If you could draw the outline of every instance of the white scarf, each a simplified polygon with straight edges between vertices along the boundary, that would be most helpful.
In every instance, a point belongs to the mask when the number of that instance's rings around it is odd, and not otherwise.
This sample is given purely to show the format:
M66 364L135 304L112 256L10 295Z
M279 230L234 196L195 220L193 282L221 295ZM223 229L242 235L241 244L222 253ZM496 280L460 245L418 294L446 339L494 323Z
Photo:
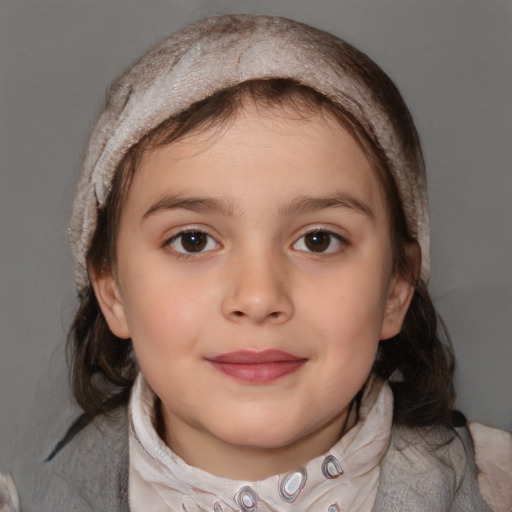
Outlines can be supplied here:
M129 501L132 512L165 512L172 511L201 512L282 512L287 511L370 512L374 504L379 482L380 464L389 443L392 419L393 401L392 393L387 382L371 377L364 388L357 422L327 453L310 461L304 468L255 482L240 481L217 477L187 464L166 446L154 429L155 405L155 395L143 377L139 375L134 385L129 407L130 415L129 454L130 459L129 478Z

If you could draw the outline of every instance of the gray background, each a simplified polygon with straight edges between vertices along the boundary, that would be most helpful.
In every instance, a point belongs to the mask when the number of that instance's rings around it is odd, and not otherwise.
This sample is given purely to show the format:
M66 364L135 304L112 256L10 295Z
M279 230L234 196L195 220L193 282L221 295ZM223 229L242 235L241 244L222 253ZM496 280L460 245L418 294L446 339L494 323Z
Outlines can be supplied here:
M241 12L280 14L313 24L347 39L374 58L396 81L412 111L423 142L428 171L432 216L432 294L450 329L458 357L458 406L471 418L512 431L512 170L512 2L501 0L302 0L245 1L225 0L59 0L0 0L0 222L1 232L0 285L1 342L0 371L0 465L4 470L35 457L47 455L56 437L62 433L76 412L69 395L64 350L64 340L76 304L66 229L75 179L89 132L103 104L107 85L128 65L166 35L210 13Z

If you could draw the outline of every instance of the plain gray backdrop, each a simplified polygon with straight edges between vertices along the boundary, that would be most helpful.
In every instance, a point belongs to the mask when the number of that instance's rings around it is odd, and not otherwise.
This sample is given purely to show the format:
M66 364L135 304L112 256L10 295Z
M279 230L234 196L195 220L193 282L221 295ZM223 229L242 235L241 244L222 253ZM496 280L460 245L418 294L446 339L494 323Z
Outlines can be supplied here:
M77 413L70 397L64 351L65 336L76 306L71 259L65 235L74 185L89 132L102 107L108 84L137 58L166 35L211 13L238 12L279 14L315 25L346 39L374 58L398 85L413 114L423 143L428 172L432 225L432 295L449 328L458 358L458 405L469 418L512 431L512 2L503 0L297 0L0 0L0 226L1 230L0 287L1 336L0 375L0 467L7 470L32 458L44 458Z

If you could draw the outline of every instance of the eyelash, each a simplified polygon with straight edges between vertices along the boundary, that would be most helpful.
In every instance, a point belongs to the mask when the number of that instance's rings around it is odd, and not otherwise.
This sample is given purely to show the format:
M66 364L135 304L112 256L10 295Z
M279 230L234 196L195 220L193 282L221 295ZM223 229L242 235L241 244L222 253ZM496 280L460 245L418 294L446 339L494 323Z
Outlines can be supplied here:
M327 256L339 252L348 245L348 241L344 237L325 228L317 227L306 232L293 243L293 248L307 253L319 256ZM324 249L316 251L309 246L310 250L304 249L298 249L297 247L303 239L304 246L308 244L305 238L312 235L322 236L319 241L327 244ZM333 239L338 245L335 249L332 248ZM319 247L323 249L323 246Z
M184 258L196 256L212 250L220 246L210 234L200 229L189 229L183 230L173 236L164 243L164 247L168 248L174 252L179 257L184 257ZM192 251L187 251L184 245L184 237L187 235L196 235L199 237L205 237L203 246L198 251L190 250ZM184 251L179 250L172 245L176 242L180 242L180 238L181 240L180 246ZM213 243L215 247L207 247ZM197 240L199 247L201 240Z
M211 235L200 229L191 228L181 231L165 241L164 246L172 251L179 257L187 258L201 255L221 246ZM293 249L302 252L318 256L327 256L340 251L350 243L342 236L327 229L318 227L308 231L299 237L292 245ZM196 245L199 250L188 250L184 245L186 235L198 235L195 242L193 238L189 241ZM307 237L316 235L320 250L316 250L308 245ZM181 250L174 246L175 243L180 243ZM332 247L333 239L337 245L334 249ZM301 243L306 248L300 248ZM215 246L211 247L212 243Z

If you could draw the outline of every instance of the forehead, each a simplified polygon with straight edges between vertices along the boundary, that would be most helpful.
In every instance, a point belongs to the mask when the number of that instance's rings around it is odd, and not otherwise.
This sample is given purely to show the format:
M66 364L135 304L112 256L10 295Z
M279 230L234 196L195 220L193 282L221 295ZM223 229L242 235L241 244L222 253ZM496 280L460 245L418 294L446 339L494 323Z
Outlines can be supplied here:
M192 194L204 197L230 196L233 208L241 210L253 202L269 204L278 200L282 203L299 195L327 195L339 192L353 192L380 211L384 208L384 199L379 181L363 150L333 114L325 110L314 112L298 111L291 103L270 107L248 102L233 117L217 126L194 130L170 144L147 151L139 163L128 197L128 203L144 203L169 194Z

